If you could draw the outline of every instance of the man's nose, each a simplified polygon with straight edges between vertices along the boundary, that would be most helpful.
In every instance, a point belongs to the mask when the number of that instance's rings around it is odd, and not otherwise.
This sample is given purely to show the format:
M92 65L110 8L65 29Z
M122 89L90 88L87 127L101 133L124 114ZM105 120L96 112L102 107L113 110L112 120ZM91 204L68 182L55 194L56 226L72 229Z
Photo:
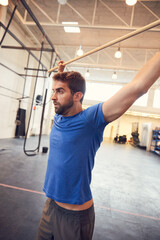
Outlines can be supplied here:
M56 92L54 92L51 98L51 100L56 100L57 99L57 95Z

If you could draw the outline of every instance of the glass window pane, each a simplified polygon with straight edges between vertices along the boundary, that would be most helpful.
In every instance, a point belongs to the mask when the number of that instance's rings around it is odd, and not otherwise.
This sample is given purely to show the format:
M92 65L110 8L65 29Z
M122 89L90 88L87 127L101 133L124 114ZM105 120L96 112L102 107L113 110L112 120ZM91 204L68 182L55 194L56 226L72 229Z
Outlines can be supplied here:
M147 92L146 94L145 94L135 101L133 105L137 106L141 106L146 107L147 106L148 94Z
M156 108L160 108L160 90L158 89L156 89L154 95L153 107Z
M101 84L97 83L88 83L87 81L86 86L86 90L85 99L88 100L94 100L98 101L102 102L100 101L105 101L114 95L122 86L118 85Z

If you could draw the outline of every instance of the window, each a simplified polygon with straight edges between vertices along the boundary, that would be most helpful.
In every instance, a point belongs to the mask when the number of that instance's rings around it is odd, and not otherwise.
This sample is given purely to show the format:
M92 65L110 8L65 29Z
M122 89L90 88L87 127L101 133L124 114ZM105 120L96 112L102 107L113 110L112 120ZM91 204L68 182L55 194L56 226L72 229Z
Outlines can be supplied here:
M86 85L86 90L85 99L88 100L92 100L102 102L107 100L112 97L115 93L119 91L122 87L121 85L113 85L109 84L93 83L93 82L91 83L87 82ZM132 105L145 107L147 106L148 94L149 93L147 93L143 95L143 96L136 100L134 104ZM156 97L160 99L160 95ZM156 101L158 105L158 100L156 100ZM159 102L159 108L160 106L160 100ZM158 93L160 94L160 92Z
M122 86L118 85L113 85L97 83L88 83L87 81L86 86L86 91L85 98L86 100L90 100L101 101L99 102L105 101L114 95Z
M138 106L146 107L147 106L148 94L147 92L146 94L145 94L135 101L133 105Z
M154 95L153 107L156 108L160 108L160 90L158 89L156 89Z

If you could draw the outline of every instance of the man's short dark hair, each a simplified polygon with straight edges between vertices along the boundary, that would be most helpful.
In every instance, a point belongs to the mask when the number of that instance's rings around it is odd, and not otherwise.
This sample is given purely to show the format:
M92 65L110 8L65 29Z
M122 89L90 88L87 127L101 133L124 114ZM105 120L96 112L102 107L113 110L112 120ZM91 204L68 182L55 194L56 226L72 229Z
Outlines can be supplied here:
M81 100L79 101L82 103L86 89L86 83L84 77L78 72L72 71L68 71L70 72L66 72L58 73L53 76L53 80L64 82L66 82L68 85L69 89L70 89L72 94L76 93L77 92L82 92L83 94L83 96Z

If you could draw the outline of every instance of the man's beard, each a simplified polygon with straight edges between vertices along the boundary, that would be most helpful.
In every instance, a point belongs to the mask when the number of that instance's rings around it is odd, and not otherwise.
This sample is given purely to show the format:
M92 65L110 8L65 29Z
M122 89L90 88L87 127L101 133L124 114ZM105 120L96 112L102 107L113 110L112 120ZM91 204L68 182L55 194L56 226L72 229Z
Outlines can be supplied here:
M58 105L56 106L55 107L55 113L61 115L66 115L69 109L73 106L74 102L73 103L73 98L70 98L70 100L68 100L68 102L63 105L62 105L59 103L55 101L54 103Z

